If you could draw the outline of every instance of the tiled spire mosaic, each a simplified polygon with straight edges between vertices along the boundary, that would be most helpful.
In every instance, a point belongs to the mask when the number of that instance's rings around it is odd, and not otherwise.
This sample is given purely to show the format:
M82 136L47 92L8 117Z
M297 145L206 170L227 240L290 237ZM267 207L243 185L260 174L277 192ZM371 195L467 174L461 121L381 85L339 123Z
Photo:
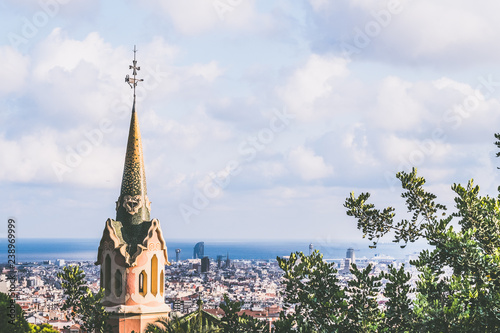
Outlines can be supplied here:
M117 215L116 220L120 221L127 224L139 224L150 219L150 203L147 194L147 189L141 137L136 109L135 110L135 100L132 111L132 113L124 167L120 196L117 203Z

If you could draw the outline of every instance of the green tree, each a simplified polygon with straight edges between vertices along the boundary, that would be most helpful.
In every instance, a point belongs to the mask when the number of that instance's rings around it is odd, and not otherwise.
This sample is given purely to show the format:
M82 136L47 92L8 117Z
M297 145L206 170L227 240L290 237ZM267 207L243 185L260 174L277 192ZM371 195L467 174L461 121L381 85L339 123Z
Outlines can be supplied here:
M67 297L62 308L64 310L71 310L71 317L80 323L83 329L88 331L102 333L111 332L112 328L108 323L109 314L101 303L104 296L104 291L102 288L98 293L94 294L87 285L84 272L78 265L73 266L67 266L62 269L64 270L56 275L62 280L62 286L64 293Z
M25 313L18 304L14 302L14 300L10 298L10 296L4 293L0 293L0 333L27 333L31 332L29 324L24 317Z
M279 322L275 323L275 332L283 332L288 329L292 332L334 332L341 329L345 321L348 305L345 293L339 282L334 264L323 261L323 257L318 251L314 251L309 257L300 252L292 253L289 259L277 257L279 266L284 272L283 276L285 309L294 308L294 316L287 316L281 314Z
M31 331L29 332L32 333L59 333L59 330L58 330L54 328L51 325L45 323L38 325L30 324Z
M412 262L421 273L419 282L416 289L417 299L414 310L417 320L414 329L426 332L500 332L500 197L479 196L479 187L474 185L472 180L465 186L454 184L456 211L447 215L445 206L436 202L436 196L424 190L425 178L417 176L417 172L414 168L411 173L401 172L397 174L404 190L401 196L405 199L408 211L411 215L410 219L395 220L395 208L389 207L379 210L366 201L371 197L368 193L362 193L357 197L352 194L346 201L347 214L356 218L359 229L363 231L363 236L373 241L375 247L380 238L389 233L394 233L394 240L405 246L407 242L413 242L420 238L425 238L434 249L422 251L417 260ZM450 273L445 275L447 269Z
M144 333L206 333L219 332L220 330L216 325L208 323L206 320L201 320L201 323L194 320L193 321L185 320L181 317L174 316L170 319L166 318L159 318L155 324L149 324Z
M390 265L387 273L382 272L381 276L388 280L383 291L384 295L388 300L385 305L386 308L384 313L385 315L381 331L395 333L399 333L410 332L415 323L415 316L413 312L413 308L412 303L409 297L410 293L414 292L414 288L411 287L409 283L411 276L409 273L405 272L405 267L404 264L398 270L392 265Z
M224 295L224 302L221 304L221 308L224 312L224 316L220 319L203 310L201 298L197 301L198 309L193 312L181 317L163 318L158 319L155 324L149 324L145 332L148 333L209 333L213 332L230 333L253 333L262 332L266 327L266 322L255 319L245 314L240 314L242 303L230 300L228 295Z
M234 301L230 300L226 293L224 296L224 302L220 306L223 311L224 311L224 315L221 319L221 323L222 332L227 333L255 333L262 332L266 327L266 322L251 317L245 314L239 314L240 311L243 304L242 302Z
M352 264L350 270L354 278L348 281L347 294L347 302L349 305L346 311L348 315L342 326L341 331L346 332L358 333L379 332L379 326L383 317L382 313L379 309L376 298L381 286L381 276L370 275L373 268L371 264L362 270L358 269L356 264Z
M292 332L307 333L311 333L318 332L310 325L306 321L298 325L294 315L291 314L287 315L282 311L278 320L273 323L273 327L272 332L275 333L287 333Z
M203 303L201 299L198 299L197 303L198 307L195 311L181 317L177 316L173 316L172 318L160 318L153 324L148 324L145 333L210 333L221 332L220 325L220 319L203 310Z

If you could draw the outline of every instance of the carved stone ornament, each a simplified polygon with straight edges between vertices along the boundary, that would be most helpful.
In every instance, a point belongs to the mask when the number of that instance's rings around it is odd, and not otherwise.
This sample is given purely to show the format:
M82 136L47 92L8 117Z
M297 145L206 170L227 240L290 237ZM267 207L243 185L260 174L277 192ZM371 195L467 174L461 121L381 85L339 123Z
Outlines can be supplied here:
M151 251L156 251L161 250L161 245L158 241L157 243L149 243L148 246L148 250Z
M146 194L145 199L146 203L146 207L150 212L151 208L151 202L150 202L148 197Z
M139 195L134 196L126 195L125 195L123 199L123 203L122 205L128 213L132 215L136 214L143 205L143 201L141 196Z

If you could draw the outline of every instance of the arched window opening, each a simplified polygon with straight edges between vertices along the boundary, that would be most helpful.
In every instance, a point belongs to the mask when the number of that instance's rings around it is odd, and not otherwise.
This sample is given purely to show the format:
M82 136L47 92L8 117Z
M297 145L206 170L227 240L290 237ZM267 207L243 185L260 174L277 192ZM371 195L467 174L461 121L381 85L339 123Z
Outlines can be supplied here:
M111 291L111 259L109 254L107 254L105 260L105 275L104 273L105 282L104 287L106 296L107 295L109 295Z
M144 270L140 273L139 278L139 293L143 296L145 296L147 292L147 275L145 271Z
M102 264L100 270L100 288L104 288L104 275L103 271L104 269L103 265L105 264Z
M115 295L118 297L120 297L122 293L122 274L118 268L115 273Z
M153 255L151 262L151 293L155 296L157 295L158 291L158 260L156 255Z
M162 297L164 294L164 288L165 284L164 277L164 272L162 269L160 276L160 293Z

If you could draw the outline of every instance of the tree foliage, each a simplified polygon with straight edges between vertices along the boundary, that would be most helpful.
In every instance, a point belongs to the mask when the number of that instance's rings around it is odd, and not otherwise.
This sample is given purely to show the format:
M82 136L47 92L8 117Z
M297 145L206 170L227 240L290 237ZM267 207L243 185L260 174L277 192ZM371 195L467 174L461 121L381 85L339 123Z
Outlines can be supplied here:
M51 325L44 323L39 325L30 324L31 331L29 332L32 333L59 333L60 331L54 328Z
M224 302L220 306L224 313L220 324L222 331L220 332L229 333L255 333L262 332L266 327L266 322L252 317L245 314L240 314L241 308L244 302L232 301L230 300L227 294L224 294Z
M104 290L100 289L98 293L94 294L87 285L85 279L85 275L82 269L78 265L68 266L63 268L62 272L59 272L57 276L62 280L62 286L66 299L62 308L64 310L70 310L71 317L81 324L82 329L93 332L103 333L112 331L112 327L108 323L109 314L105 309L101 302L104 296Z
M373 205L366 202L370 194L364 193L357 197L352 194L346 201L347 214L356 218L358 222L358 228L376 245L379 238L393 231L395 242L411 242L423 237L434 249L421 251L418 260L412 262L421 273L416 289L417 297L414 307L415 325L419 330L429 332L495 332L500 330L500 197L480 196L478 187L471 179L466 186L455 184L451 187L455 195L455 211L447 215L445 206L436 202L436 196L424 190L425 178L417 176L417 172L415 168L409 173L401 172L396 175L405 191L402 195L412 219L402 219L396 223L394 208L388 207L382 210L375 209Z
M285 299L288 308L296 311L286 315L282 313L279 321L275 323L275 332L394 332L500 332L500 193L493 197L480 195L479 187L471 180L464 186L454 183L451 188L455 195L455 211L448 213L446 206L437 201L437 196L424 188L426 180L414 169L410 172L400 172L395 176L400 180L403 191L401 195L407 208L406 216L396 219L396 209L390 206L380 209L370 202L370 193L350 194L344 203L348 215L356 218L358 228L372 243L374 248L382 237L391 235L394 241L404 247L409 243L421 239L428 241L429 249L421 251L417 260L409 262L420 272L415 287L410 284L411 275L403 269L390 266L388 271L377 276L370 274L371 267L359 270L354 264L351 268L352 278L344 288L339 285L336 270L324 262L317 252L309 258L301 253L292 254L290 259L277 259L284 273ZM376 294L383 292L386 301L384 306L379 306L376 301ZM495 134L495 145L500 149L500 134ZM381 281L385 281L385 288L381 289Z
M382 318L382 313L379 308L376 298L380 289L382 276L378 275L371 275L373 267L370 263L365 269L360 270L354 263L349 271L354 275L352 279L348 281L348 286L346 290L347 297L346 301L349 305L347 309L347 317L343 324L342 330L347 329L348 332L359 333L378 332L381 327Z
M24 317L24 312L18 304L14 302L9 295L0 292L0 333L24 333L31 332L29 324Z
M251 317L245 314L240 314L242 303L237 301L231 301L225 293L224 302L220 305L224 313L222 318L218 318L203 310L201 298L197 301L198 306L197 310L181 317L175 316L171 318L161 318L157 320L155 324L149 324L145 333L210 333L214 332L227 333L255 333L262 332L266 326L266 323Z
M338 330L345 321L346 317L347 304L345 292L339 282L334 264L323 261L323 257L318 251L314 251L309 257L300 252L292 253L289 258L277 258L279 266L283 271L284 297L285 309L294 308L294 317L282 315L280 321L277 325L279 332L283 332L287 329L298 332L330 332Z
M384 332L398 333L409 332L415 323L415 316L413 312L413 307L409 295L414 292L414 288L412 288L409 282L411 278L411 275L405 271L405 266L403 265L398 269L391 265L390 265L387 273L382 272L381 276L387 280L383 293L388 300L385 304L385 314L383 321Z
M159 318L155 324L149 324L144 333L209 333L220 332L220 327L219 329L218 324L200 316L197 309L197 311L187 315L191 318L187 320L186 316L181 317L175 315L171 318Z

